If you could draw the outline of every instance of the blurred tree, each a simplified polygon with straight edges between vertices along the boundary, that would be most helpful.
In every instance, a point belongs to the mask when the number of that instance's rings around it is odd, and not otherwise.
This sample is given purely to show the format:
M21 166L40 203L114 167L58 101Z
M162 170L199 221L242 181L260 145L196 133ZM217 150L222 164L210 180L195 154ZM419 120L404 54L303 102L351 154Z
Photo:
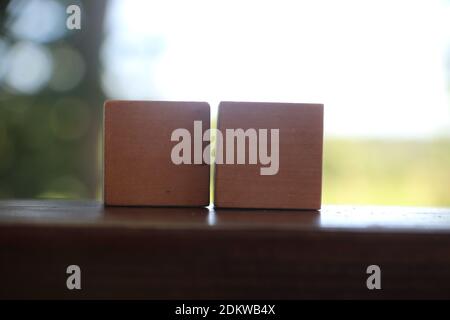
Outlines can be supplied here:
M52 198L58 197L69 198L92 198L98 196L98 189L100 178L98 144L100 140L102 109L104 97L100 81L101 64L99 55L103 37L103 24L108 0L86 1L21 0L0 1L0 197L33 198L37 197ZM70 4L78 4L82 10L82 30L67 30L65 24L66 16L65 9Z

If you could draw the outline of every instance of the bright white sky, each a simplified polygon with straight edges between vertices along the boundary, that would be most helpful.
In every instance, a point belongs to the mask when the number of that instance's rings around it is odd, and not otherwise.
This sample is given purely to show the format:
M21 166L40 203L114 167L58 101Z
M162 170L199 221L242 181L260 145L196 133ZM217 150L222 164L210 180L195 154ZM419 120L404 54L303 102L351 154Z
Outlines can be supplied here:
M111 98L186 100L209 101L214 108L220 100L282 101L291 102L317 102L325 104L325 131L328 136L419 138L450 134L450 1L425 0L417 1L407 0L275 1L222 1L114 0L107 16L108 37L103 49L104 65L104 87Z

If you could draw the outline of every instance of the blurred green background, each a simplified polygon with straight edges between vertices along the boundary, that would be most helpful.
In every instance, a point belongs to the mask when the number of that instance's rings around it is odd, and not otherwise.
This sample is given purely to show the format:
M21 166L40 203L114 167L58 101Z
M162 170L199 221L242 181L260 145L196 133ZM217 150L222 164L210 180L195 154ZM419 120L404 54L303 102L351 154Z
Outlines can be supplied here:
M328 117L325 122L323 203L338 203L441 206L450 206L450 144L447 111L432 107L434 99L421 106L406 107L398 111L390 124L381 120L390 116L392 107L367 103L367 111L363 101L352 101L356 107L346 109L346 101L357 88L349 89L349 96L339 97L335 93L345 89L342 84L368 81L362 94L379 94L381 99L398 104L396 90L389 87L384 94L370 84L389 81L390 74L378 75L377 82L370 82L377 70L362 72L362 79L352 76L337 80L333 77L340 72L320 67L327 60L332 69L340 64L332 59L339 54L339 46L330 51L330 57L322 57L331 40L308 53L301 41L293 46L293 37L310 36L286 24L263 31L251 28L245 21L253 7L243 8L238 3L221 9L199 1L186 5L154 1L137 4L121 0L69 1L39 0L13 0L0 2L0 198L65 198L70 199L101 198L102 166L102 105L106 98L208 100L214 104L219 100L267 100L305 102L324 102ZM431 83L424 101L433 95L433 88L438 87L448 99L450 62L448 46L441 51L448 64L437 67L447 78L441 83ZM207 23L242 9L243 22L233 31L225 22L206 34ZM65 26L68 4L78 4L82 10L82 30L68 30ZM268 16L275 10L281 22L292 8L272 2L263 8ZM368 58L360 61L352 57L344 67L354 73L374 63ZM427 64L408 75L404 69L392 70L405 79L426 77ZM450 19L448 3L430 10ZM315 71L307 68L317 57L317 70L325 77L311 78ZM267 54L256 62L254 52L265 52L267 43L272 44ZM216 60L218 54L230 43L240 50L228 51ZM349 8L366 11L355 3L342 4L345 13ZM326 5L322 8L297 7L299 12L327 10ZM186 21L171 16L172 12L185 12ZM381 48L383 54L395 56L395 50ZM326 29L316 37L333 38ZM263 12L255 24L266 25ZM438 35L446 41L450 39L450 33ZM429 130L415 130L422 122ZM296 77L304 71L307 76L304 81ZM420 119L425 112L436 117ZM266 72L268 80L257 82ZM364 121L379 123L375 126L365 125ZM414 88L407 88L415 101ZM434 127L433 119L444 121ZM200 20L209 13L212 20ZM328 95L322 100L321 87ZM262 32L268 36L255 41ZM375 1L366 1L369 10ZM254 38L238 38L243 33ZM285 57L285 53L293 50L295 54ZM428 20L438 20L430 13ZM268 92L276 86L278 91ZM375 113L379 118L370 119ZM223 64L229 58L230 65ZM450 103L444 106L450 111Z

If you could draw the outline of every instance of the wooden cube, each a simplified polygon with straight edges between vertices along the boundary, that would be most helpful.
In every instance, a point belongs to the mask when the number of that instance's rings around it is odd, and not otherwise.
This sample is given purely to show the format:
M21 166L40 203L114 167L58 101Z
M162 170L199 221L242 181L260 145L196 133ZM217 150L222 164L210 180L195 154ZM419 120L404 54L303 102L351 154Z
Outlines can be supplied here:
M209 204L210 184L210 166L203 161L198 164L174 164L171 157L172 149L178 143L171 140L173 131L180 128L187 129L194 138L194 121L202 121L202 133L210 128L210 109L208 104L204 102L130 101L106 101L104 108L104 200L106 205L148 206L204 206Z
M216 207L231 208L262 208L285 209L320 209L321 205L323 130L323 104L273 103L240 102L221 102L219 106L218 123L218 128L223 137L223 164L215 164L215 185L214 202ZM258 164L249 164L249 144L250 139L246 138L245 164L237 164L237 139L231 138L234 142L234 164L227 164L226 160L228 151L226 129L255 129L258 133L258 142L262 142L259 128L268 130L267 138L268 144L275 143L276 139L271 140L270 130L278 129L279 137L278 170L276 174L268 175L262 175L261 168L268 167L260 163L261 158L258 153Z

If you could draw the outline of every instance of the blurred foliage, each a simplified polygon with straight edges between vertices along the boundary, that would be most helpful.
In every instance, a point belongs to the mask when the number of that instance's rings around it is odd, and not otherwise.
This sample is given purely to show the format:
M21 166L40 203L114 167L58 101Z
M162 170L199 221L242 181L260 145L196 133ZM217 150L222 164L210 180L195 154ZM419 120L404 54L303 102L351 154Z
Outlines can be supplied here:
M429 206L450 206L450 140L444 139L416 141L400 140L363 140L327 139L324 145L324 161L323 202L341 204L349 203L360 204L412 205Z
M105 98L100 83L100 68L99 53L103 35L103 22L107 0L86 1L24 0L1 1L0 12L0 191L0 198L93 198L99 195L99 185L101 180L98 157L98 139L101 131L102 105ZM66 7L70 4L78 4L82 10L82 30L68 30L65 23L67 18Z

